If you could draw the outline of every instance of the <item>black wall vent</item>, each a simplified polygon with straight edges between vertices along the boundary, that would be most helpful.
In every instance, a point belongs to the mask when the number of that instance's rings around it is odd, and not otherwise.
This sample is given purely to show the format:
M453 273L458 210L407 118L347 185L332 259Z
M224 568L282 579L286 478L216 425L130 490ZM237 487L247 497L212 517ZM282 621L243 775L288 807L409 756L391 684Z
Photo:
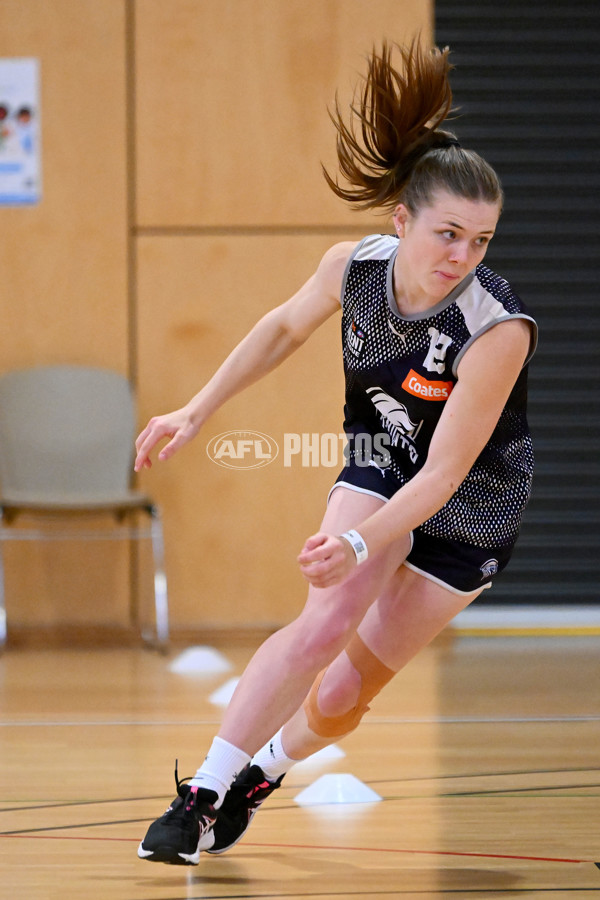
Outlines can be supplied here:
M498 0L436 0L435 44L450 47L455 70L451 73L455 105L460 107L459 118L449 124L464 145L481 153L498 171L506 192L505 211L485 261L513 285L540 324L540 344L530 368L530 418L537 460L533 494L513 560L487 597L485 592L478 602L575 605L600 603L598 568L600 561L600 297L600 2L596 0L565 2Z

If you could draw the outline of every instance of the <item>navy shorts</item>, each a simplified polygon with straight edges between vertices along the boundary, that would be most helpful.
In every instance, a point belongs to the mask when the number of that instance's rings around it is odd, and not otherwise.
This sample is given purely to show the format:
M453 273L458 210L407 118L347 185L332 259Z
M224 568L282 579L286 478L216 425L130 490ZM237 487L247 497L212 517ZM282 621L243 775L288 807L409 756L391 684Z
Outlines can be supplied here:
M420 526L412 532L411 549L404 563L408 568L421 574L456 594L469 594L479 589L491 587L492 578L506 566L511 556L514 544L501 547L483 548L449 538L435 537L425 534ZM375 496L387 502L402 486L391 472L374 465L359 466L351 459L350 464L342 470L330 492L340 487Z

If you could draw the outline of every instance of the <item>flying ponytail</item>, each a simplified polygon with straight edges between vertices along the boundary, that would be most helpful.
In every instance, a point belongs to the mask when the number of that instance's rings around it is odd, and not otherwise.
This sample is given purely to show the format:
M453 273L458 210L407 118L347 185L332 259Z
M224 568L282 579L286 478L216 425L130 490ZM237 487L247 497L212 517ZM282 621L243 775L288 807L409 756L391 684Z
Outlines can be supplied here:
M343 186L323 168L325 178L335 194L358 208L392 210L401 201L414 211L431 202L434 191L444 189L471 199L502 203L502 190L496 173L478 154L462 149L454 135L440 127L452 112L452 93L449 78L449 49L425 51L415 39L407 49L384 42L380 54L374 48L368 61L368 74L350 109L351 117L346 125L337 98L331 117L337 132L337 154L340 173L349 186ZM394 46L399 51L404 65L401 72L391 64Z

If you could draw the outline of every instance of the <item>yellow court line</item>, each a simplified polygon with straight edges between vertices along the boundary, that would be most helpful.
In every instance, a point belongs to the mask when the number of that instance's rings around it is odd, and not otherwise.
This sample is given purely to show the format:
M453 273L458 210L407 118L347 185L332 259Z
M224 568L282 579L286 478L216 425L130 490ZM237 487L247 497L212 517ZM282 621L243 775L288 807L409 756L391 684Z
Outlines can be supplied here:
M514 626L496 627L492 626L472 627L454 626L453 630L456 635L465 636L578 636L600 636L600 626Z

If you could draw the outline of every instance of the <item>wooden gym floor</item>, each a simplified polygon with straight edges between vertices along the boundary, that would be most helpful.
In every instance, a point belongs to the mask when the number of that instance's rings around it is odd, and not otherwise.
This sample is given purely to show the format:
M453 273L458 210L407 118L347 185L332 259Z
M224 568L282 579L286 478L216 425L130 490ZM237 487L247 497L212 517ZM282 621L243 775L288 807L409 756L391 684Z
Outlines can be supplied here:
M0 659L0 854L0 897L4 900L169 900L227 898L337 898L572 898L600 896L600 728L600 637L483 638L446 636L423 653L377 698L359 730L337 747L346 755L298 765L260 811L245 838L225 856L203 856L198 867L175 867L139 861L135 851L150 821L162 813L175 793L172 771L176 755L181 776L191 775L201 760L223 712L210 696L240 674L253 648L219 647L232 670L216 675L178 674L169 668L184 648L174 648L167 658L144 649L9 649ZM294 798L323 774L351 774L382 797L378 802L300 806Z

